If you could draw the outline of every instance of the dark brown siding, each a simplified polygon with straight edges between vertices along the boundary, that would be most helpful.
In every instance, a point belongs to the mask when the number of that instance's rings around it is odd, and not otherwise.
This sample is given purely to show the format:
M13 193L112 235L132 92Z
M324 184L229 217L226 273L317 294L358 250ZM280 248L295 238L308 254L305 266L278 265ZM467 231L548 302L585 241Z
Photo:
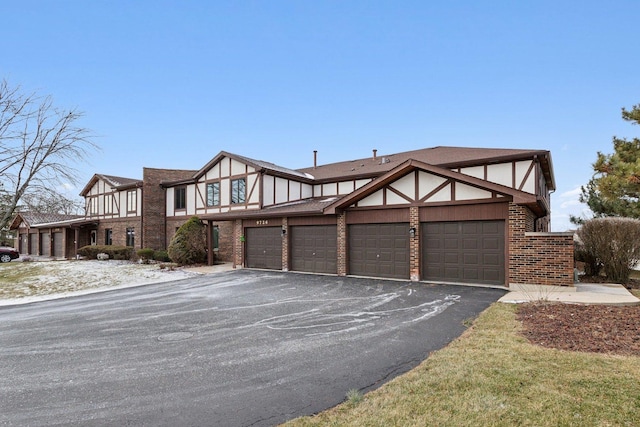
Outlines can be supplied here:
M409 278L409 228L408 223L393 223L389 224L357 224L348 226L349 244L349 274L354 275L407 279Z
M401 209L371 210L367 210L347 211L347 224L362 224L385 223L390 223L409 222L409 207Z
M282 244L281 227L263 227L261 228L245 228L246 238L246 267L251 268L260 268L282 270Z
M299 271L319 273L337 274L337 229L335 225L312 225L310 226L295 226L289 228L291 235L291 261L293 271Z
M309 225L335 225L337 222L337 217L332 215L330 216L324 216L302 217L292 217L288 218L288 226Z
M420 222L426 222L451 221L480 220L494 220L501 219L506 220L508 217L508 202L506 201L503 203L488 203L473 205L442 206L425 208L420 208Z
M437 222L425 223L421 224L422 248L422 278L426 280L499 285L505 285L505 252L504 248L505 236L505 221L452 221L450 222Z

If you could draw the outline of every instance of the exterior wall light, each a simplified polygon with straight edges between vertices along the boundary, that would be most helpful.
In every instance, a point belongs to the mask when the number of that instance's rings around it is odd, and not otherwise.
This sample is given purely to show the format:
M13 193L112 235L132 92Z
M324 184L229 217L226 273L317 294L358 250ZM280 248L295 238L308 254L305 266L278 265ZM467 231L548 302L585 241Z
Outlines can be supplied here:
M415 227L411 227L409 230L410 237L414 238L416 234L416 229Z
M282 227L281 232L281 236L284 237L286 236L286 228L284 227Z

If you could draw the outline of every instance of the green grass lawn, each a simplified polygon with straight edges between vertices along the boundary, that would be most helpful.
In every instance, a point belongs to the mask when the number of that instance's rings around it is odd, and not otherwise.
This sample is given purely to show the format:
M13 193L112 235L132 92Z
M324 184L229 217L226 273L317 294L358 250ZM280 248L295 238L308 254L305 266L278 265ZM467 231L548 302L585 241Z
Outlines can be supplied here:
M462 336L447 347L434 353L417 368L358 399L352 396L344 404L312 417L304 417L287 423L286 427L303 426L635 426L640 425L640 358L559 351L535 346L519 335L520 325L514 316L519 306L497 303L486 310Z

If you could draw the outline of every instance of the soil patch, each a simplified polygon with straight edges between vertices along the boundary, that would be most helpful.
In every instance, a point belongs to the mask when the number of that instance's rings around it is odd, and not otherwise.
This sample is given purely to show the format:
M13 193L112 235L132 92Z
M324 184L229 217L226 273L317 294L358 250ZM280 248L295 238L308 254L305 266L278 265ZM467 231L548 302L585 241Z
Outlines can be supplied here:
M615 354L640 357L640 306L575 305L567 304L530 303L521 305L518 310L517 318L523 323L523 335L533 343L545 347L564 350Z

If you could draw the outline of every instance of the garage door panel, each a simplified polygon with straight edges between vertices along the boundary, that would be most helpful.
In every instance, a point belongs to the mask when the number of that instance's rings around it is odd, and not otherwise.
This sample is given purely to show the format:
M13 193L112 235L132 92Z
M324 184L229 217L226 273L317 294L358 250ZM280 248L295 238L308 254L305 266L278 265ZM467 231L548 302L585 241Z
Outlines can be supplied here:
M483 264L485 264L485 266L500 266L501 264L501 258L496 254L483 254Z
M457 222L423 223L421 227L422 235L422 254L421 259L422 277L427 280L434 280L504 285L504 244L505 228L504 221L459 221Z
M409 225L402 223L393 223L391 224L358 224L350 225L348 230L349 254L349 274L378 277L401 278L409 278Z

